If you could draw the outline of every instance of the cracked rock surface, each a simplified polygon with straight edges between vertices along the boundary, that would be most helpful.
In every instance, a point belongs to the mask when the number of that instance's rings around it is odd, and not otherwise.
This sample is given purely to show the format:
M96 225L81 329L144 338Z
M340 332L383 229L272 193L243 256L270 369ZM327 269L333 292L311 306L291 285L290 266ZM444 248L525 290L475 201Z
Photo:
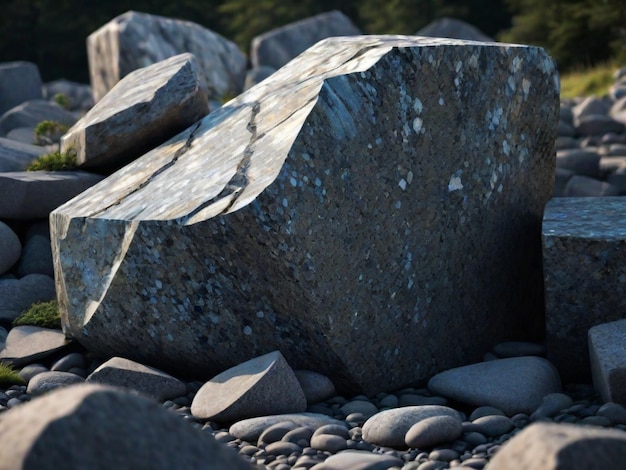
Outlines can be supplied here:
M559 104L557 72L551 59L538 47L397 36L367 36L323 40L263 82L50 214L57 287L65 333L99 354L122 356L166 370L206 378L257 355L278 349L294 368L311 369L330 376L339 389L374 394L426 379L438 371L478 360L492 342L536 335L543 311L540 228L544 205L552 193L554 177L554 143ZM481 335L467 335L479 327Z

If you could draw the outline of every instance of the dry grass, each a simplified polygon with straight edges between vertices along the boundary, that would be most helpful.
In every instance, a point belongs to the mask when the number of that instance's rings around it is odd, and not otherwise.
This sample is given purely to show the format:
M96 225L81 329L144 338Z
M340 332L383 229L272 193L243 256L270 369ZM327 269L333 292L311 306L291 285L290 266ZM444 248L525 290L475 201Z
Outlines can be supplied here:
M581 69L566 73L561 76L561 98L568 98L592 96L596 96L600 97L608 94L609 87L614 83L613 72L621 66L614 62L609 63L603 64L594 67Z

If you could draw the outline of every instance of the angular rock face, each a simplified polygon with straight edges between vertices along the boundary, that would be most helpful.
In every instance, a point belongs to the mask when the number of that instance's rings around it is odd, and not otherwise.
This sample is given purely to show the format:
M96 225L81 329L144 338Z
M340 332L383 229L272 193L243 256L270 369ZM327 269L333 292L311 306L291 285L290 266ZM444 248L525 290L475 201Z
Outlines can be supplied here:
M490 345L528 331L533 315L542 311L540 227L544 206L552 191L554 176L554 145L558 108L558 78L552 61L540 48L394 36L325 39L263 82L53 212L51 222L57 286L65 332L89 349L204 378L263 353L279 349L292 367L311 369L331 377L340 389L376 393L425 379L437 371L478 360Z
M546 207L542 230L546 309L546 340L547 358L556 365L565 382L576 383L587 381L592 377L587 346L588 330L594 326L622 319L626 303L626 262L625 257L626 224L623 217L626 206L626 201L620 197L574 197L552 199Z
M206 84L193 54L183 53L132 72L115 85L113 89L61 138L61 151L66 152L73 149L81 168L104 171L111 168L117 169L150 150L194 123L209 112Z
M220 99L225 95L235 95L241 92L245 78L246 68L246 58L234 43L211 31L193 22L178 20L132 11L128 11L112 20L86 38L91 82L95 102L99 101L120 79L137 69L185 52L193 53L197 58L206 80L210 98Z

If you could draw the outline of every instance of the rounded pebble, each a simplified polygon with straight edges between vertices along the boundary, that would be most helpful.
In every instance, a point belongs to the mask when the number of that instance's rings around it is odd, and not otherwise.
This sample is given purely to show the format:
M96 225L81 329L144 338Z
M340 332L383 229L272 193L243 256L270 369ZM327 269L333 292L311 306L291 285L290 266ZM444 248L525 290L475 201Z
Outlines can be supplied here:
M449 462L459 458L460 454L456 451L452 449L438 449L431 451L428 457L431 460L436 460Z
M346 440L350 438L350 434L348 428L340 425L336 425L330 424L332 425L325 425L320 427L314 431L312 437L319 435L334 435L339 436Z
M340 407L340 410L347 416L353 413L359 413L363 415L367 419L375 414L379 411L377 407L373 403L369 401L359 400L353 400Z
M509 417L498 415L491 415L478 418L471 423L476 426L474 430L488 437L496 437L506 433L515 427L513 422Z
M433 447L445 443L454 441L462 435L462 423L460 419L449 416L443 415L423 419L412 426L407 432L405 436L405 443L410 448L418 448L420 449Z
M297 428L298 425L290 421L284 421L272 425L265 429L258 438L257 445L260 446L263 444L267 444L275 442L281 440L285 434Z
M268 444L264 449L266 454L271 455L289 455L293 453L298 453L298 454L302 452L302 448L296 444L291 442L283 441L278 441Z
M604 404L600 407L596 413L596 416L601 416L609 419L612 425L619 424L626 424L626 408L618 403L609 402Z
M311 439L310 442L311 447L319 450L328 451L332 453L336 453L342 450L347 449L347 439L337 435L333 434L314 434Z
M484 416L495 415L505 416L505 413L499 409L491 406L482 406L477 408L471 413L469 417L469 421L473 421Z

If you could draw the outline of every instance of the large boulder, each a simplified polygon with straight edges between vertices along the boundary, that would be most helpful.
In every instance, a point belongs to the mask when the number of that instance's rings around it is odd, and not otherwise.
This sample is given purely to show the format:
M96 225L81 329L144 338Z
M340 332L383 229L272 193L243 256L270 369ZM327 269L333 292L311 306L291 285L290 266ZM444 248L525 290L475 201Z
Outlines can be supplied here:
M61 138L61 152L67 152L73 150L82 169L101 171L118 168L138 157L190 126L209 112L206 84L193 54L183 53L134 71L125 77Z
M333 36L353 36L361 34L359 29L353 24L349 18L339 11L335 10L317 15L279 27L254 38L252 41L250 54L253 68L269 67L276 69L280 68L301 53L319 41Z
M193 22L173 19L133 11L129 11L116 17L87 37L87 50L91 82L95 102L99 101L117 82L134 70L150 65L181 53L190 52L196 56L208 86L209 98L218 99L240 93L243 87L246 71L246 58L234 43L211 31Z
M544 205L552 193L554 178L554 143L559 106L558 78L553 62L541 48L395 36L356 37L323 40L263 82L51 213L51 231L58 293L65 333L102 355L119 355L169 371L179 371L205 378L263 353L279 349L293 368L311 369L329 376L339 389L372 392L395 389L431 376L437 371L477 360L494 343L539 331L542 303L540 228ZM468 334L480 325L480 335Z

